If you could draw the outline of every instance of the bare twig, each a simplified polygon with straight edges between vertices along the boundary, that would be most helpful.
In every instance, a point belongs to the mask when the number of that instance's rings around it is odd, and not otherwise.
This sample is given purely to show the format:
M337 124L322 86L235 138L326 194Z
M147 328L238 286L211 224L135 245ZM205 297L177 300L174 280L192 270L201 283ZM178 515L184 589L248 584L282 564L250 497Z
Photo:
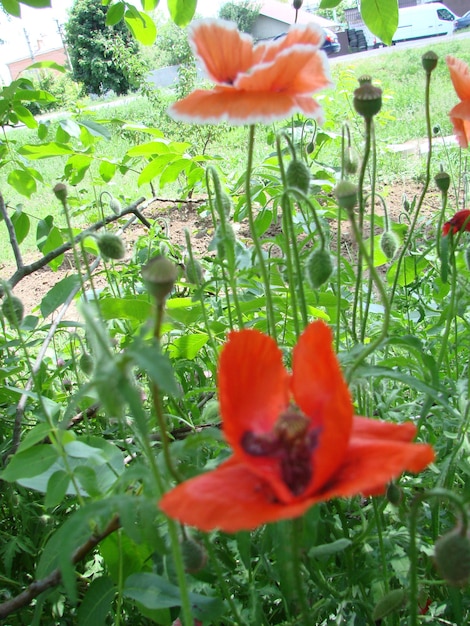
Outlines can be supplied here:
M6 209L5 203L2 195L0 192L0 212L2 217L5 222L9 234L10 244L12 248L15 258L16 263L18 268L23 266L23 262L21 253L15 231L14 226Z
M34 582L21 593L5 602L0 605L0 619L3 619L12 613L30 604L35 598L48 589L59 585L62 579L61 570L57 568L44 578ZM79 562L99 544L104 539L120 528L120 521L118 516L115 516L101 533L92 536L81 546L76 550L72 557L72 563L75 564Z

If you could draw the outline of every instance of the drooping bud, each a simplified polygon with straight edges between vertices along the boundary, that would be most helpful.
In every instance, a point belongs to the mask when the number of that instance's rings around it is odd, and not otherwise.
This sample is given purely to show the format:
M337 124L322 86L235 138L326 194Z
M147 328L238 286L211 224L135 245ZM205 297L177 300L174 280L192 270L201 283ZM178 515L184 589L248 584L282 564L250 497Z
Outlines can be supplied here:
M2 312L4 316L8 321L11 325L15 326L20 324L23 318L24 314L24 307L22 302L17 296L5 294L3 303L2 304Z
M307 279L310 285L313 289L317 289L327 281L333 272L333 265L331 255L326 249L322 248L323 249L314 250L309 256L306 262L305 270Z
M203 282L204 272L203 268L200 262L195 259L189 258L185 263L185 275L188 282L195 285L199 285Z
M423 67L427 74L431 74L432 71L436 68L438 61L438 55L432 51L428 51L422 55L422 63Z
M456 586L461 586L465 584L470 576L470 539L468 533L463 531L462 527L459 525L449 532L442 536L436 541L434 555L437 570L444 580L450 584Z
M114 213L116 215L120 215L122 210L122 208L121 204L118 199L114 198L116 197L111 197L109 204L109 205L111 209Z
M450 186L450 180L451 182L450 175L446 172L442 170L436 174L434 178L437 188L443 193L447 193Z
M385 230L382 234L380 241L380 247L387 259L392 259L395 255L398 249L399 245L399 240L395 232L390 230Z
M358 156L356 150L352 146L348 146L344 156L344 170L345 174L352 175L356 174L358 169L359 161Z
M122 239L116 235L112 233L102 233L97 240L97 244L101 254L105 257L110 259L117 260L122 259L125 255L125 248Z
M191 538L185 538L181 543L181 550L185 571L189 573L195 573L204 568L207 562L207 554L201 543Z
M353 103L354 107L358 114L367 119L370 119L380 111L382 103L382 89L374 86L369 82L363 82L354 92Z
M308 167L302 160L295 159L289 163L286 172L286 179L288 187L290 187L298 189L305 194L307 194L309 190L311 175L310 169Z
M149 292L156 300L158 304L162 304L167 296L172 290L177 278L177 265L165 257L159 255L152 258L142 269L142 276Z
M339 207L345 209L349 211L355 208L357 204L358 200L358 190L357 186L353 183L345 180L341 180L336 186L334 191Z
M395 506L399 506L403 498L403 492L401 488L394 482L390 482L387 487L386 494L387 499L391 504Z

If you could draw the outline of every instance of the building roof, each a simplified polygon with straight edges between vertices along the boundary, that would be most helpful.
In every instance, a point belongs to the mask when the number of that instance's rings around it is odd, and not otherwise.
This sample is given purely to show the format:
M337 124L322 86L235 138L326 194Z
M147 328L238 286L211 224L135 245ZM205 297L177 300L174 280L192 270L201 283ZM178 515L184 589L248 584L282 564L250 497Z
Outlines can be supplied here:
M276 0L263 0L259 12L261 15L289 24L294 24L296 12L291 3L288 4L279 2ZM300 9L299 8L297 16L297 23L301 24L305 24L313 22L322 27L329 28L336 25L334 22Z

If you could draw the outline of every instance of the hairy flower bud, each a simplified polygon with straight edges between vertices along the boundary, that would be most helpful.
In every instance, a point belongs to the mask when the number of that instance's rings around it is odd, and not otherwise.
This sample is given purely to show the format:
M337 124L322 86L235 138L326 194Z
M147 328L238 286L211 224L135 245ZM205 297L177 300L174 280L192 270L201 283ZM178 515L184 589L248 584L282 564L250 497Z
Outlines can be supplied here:
M358 197L358 191L357 187L354 183L345 180L341 180L336 186L334 191L339 207L348 210L352 210L357 205Z
M97 244L101 254L105 257L116 260L122 259L125 255L125 248L122 239L116 235L112 233L102 233L97 240Z
M436 174L434 178L436 185L441 192L446 193L448 190L450 186L450 180L451 182L450 176L447 172L443 171L441 171Z
M87 375L90 375L93 370L94 362L92 355L87 352L83 352L79 360L79 366L82 372Z
M53 191L57 199L63 204L66 202L67 196L67 188L65 184L61 183L58 183L54 186Z
M205 567L207 560L207 554L201 543L191 538L185 538L181 543L181 550L185 571L189 573L196 573Z
M289 163L286 172L286 178L288 187L292 187L298 189L305 194L307 194L309 190L311 175L310 169L308 167L302 160L295 159Z
M386 494L387 499L392 505L397 506L400 504L403 498L403 492L401 488L394 482L390 482L387 487Z
M121 204L117 198L111 197L109 204L109 205L111 209L114 213L116 215L120 215L122 210L122 208Z
M470 540L468 532L463 532L463 528L459 525L439 538L436 542L435 547L434 557L437 569L442 578L452 585L459 586L464 585L470 576Z
M399 240L397 236L394 232L390 230L385 230L382 234L380 241L380 247L387 259L392 259L395 255L398 249L399 245Z
M185 263L185 275L188 282L195 285L199 285L203 282L204 272L203 268L200 262L195 259L189 258Z
M23 319L24 313L24 307L22 302L17 296L5 294L2 306L2 312L4 316L8 321L12 325L19 325Z
M307 260L305 268L307 280L313 289L317 289L329 279L333 271L333 265L331 256L327 249L322 249L314 250L310 255Z

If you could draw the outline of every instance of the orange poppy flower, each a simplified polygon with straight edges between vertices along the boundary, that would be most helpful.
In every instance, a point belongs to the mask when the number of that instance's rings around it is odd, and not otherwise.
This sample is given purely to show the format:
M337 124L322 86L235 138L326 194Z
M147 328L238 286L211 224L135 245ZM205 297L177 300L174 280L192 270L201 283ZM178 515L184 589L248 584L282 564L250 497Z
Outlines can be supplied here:
M466 209L463 209L458 211L453 215L451 219L444 223L442 230L443 236L446 236L452 229L452 233L455 234L461 230L470 231L470 210Z
M446 56L446 62L449 69L452 82L457 95L462 102L453 107L449 113L450 118L453 125L455 134L460 147L467 148L470 140L470 70L467 64L461 60L451 56Z
M268 522L300 516L315 503L337 497L359 494L372 495L383 493L388 482L406 470L419 473L435 458L430 445L411 443L416 429L411 422L400 425L354 416L351 398L332 347L332 335L327 325L318 320L310 324L301 336L293 352L292 375L286 371L282 362L282 354L273 339L253 329L232 332L221 353L219 365L219 398L225 436L234 454L216 469L182 483L163 496L159 505L163 512L185 524L207 531L218 529L227 532L249 530Z
M197 123L215 123L226 121L233 125L268 123L285 118L296 112L301 112L320 121L322 117L321 107L311 96L314 92L331 85L326 54L319 49L323 41L323 32L314 24L292 26L286 36L277 40L255 44L249 35L240 33L233 23L221 20L209 19L192 24L189 30L189 39L195 54L202 62L210 79L217 84L212 90L197 89L185 98L172 105L169 110L172 117L181 121Z

